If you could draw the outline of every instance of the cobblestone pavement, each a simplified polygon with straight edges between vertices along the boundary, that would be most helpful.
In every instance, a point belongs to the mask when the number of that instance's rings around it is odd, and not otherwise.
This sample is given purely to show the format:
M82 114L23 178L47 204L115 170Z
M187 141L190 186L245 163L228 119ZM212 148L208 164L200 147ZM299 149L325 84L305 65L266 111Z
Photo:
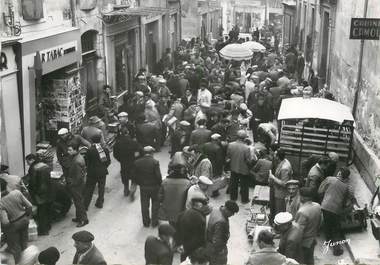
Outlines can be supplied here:
M152 228L143 228L140 209L139 192L137 192L136 200L132 202L127 198L123 196L123 187L121 184L119 173L119 164L114 160L109 169L110 173L107 179L107 184L104 207L103 209L98 209L94 207L95 198L90 206L88 214L90 222L84 229L92 232L95 236L95 244L101 251L109 264L117 264L140 265L145 263L144 256L144 243L147 236L157 234L157 230ZM50 246L55 246L60 250L61 254L60 264L67 264L71 263L75 252L73 245L72 234L79 230L71 220L74 215L73 206L64 220L54 224L49 236L40 237L35 241L30 243L37 245L42 250ZM235 216L230 219L231 231L231 237L229 241L229 252L228 263L233 265L244 264L249 255L249 251L256 246L248 243L245 229L245 225L249 212L249 205L240 205L240 212ZM339 261L352 262L347 251L340 257L334 257L331 250L324 254L324 249L323 245L324 239L320 237L315 250L316 260L316 264L335 264ZM169 157L167 148L163 148L160 153L154 155L160 162L163 177L167 171L167 166ZM223 190L218 198L210 201L215 208L224 203L228 197ZM176 254L174 264L179 264L179 258Z

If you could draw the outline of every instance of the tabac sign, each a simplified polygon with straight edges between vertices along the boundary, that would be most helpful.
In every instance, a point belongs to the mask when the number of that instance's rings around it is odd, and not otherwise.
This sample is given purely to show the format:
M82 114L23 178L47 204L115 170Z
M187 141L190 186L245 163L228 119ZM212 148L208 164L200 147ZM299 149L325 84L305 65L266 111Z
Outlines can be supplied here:
M380 34L380 19L372 18L352 18L351 21L350 35L350 39L375 40L379 40Z

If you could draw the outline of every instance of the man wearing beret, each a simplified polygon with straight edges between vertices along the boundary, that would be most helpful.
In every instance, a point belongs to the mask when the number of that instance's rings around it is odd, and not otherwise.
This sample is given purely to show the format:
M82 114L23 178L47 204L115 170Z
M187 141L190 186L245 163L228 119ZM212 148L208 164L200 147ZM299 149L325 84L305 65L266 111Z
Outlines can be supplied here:
M72 238L74 241L74 247L76 248L76 252L73 260L73 264L90 265L105 265L107 264L102 254L101 253L92 242L94 240L94 236L89 232L84 230L73 234Z
M140 195L143 224L145 227L149 227L149 225L156 226L158 225L158 213L160 204L159 201L159 192L162 182L162 174L161 176L159 161L153 158L154 148L150 146L145 146L143 150L145 155L134 162L134 171L133 175L135 179L136 184L140 186ZM149 209L150 201L152 203L151 214L151 218L149 215Z
M295 259L299 262L303 261L302 260L301 249L302 231L298 225L292 223L293 217L290 213L286 212L281 212L275 215L274 222L275 228L281 235L279 245L279 253L289 258Z
M40 253L38 256L38 261L40 264L49 265L55 265L57 261L58 261L60 257L60 253L57 248L54 247L50 247L46 249L40 252Z

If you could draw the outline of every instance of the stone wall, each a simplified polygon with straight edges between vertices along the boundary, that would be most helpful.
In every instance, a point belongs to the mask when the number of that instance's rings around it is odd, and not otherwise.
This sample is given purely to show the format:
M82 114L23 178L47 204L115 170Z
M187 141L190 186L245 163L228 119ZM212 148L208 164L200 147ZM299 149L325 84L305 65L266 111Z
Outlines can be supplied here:
M347 0L343 3L338 1L336 16L336 32L335 39L337 40L332 50L331 67L331 81L330 88L340 102L352 107L354 101L357 78L360 49L360 40L349 40L349 30L352 17L363 17L364 0ZM380 159L380 62L380 41L365 41L364 47L361 92L359 96L357 112L357 130L364 141ZM380 13L380 5L378 5L377 0L369 0L368 12L367 17L379 17Z

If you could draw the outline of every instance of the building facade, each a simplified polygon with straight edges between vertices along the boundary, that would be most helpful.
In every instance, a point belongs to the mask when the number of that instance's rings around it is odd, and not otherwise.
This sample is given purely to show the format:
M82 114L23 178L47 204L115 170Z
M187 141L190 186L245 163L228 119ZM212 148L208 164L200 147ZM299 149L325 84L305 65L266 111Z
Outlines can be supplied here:
M144 67L151 71L164 54L167 48L175 49L180 40L180 18L178 1L156 0L145 1L125 0L85 0L81 1L67 0L56 1L48 0L5 0L0 2L0 8L4 13L0 25L2 47L1 53L2 59L0 97L0 117L1 148L0 163L9 167L11 173L22 175L25 169L24 162L25 155L36 152L38 146L43 146L48 142L54 145L58 128L67 127L74 132L80 129L84 116L96 114L103 91L102 87L106 84L111 86L113 95L120 99L125 92L133 90L132 81L139 68Z
M262 29L266 25L275 24L281 24L283 12L282 8L281 1L277 0L235 0L231 1L227 0L222 1L223 11L223 22L224 34L228 34L228 33L236 24L239 28L241 33L252 33L257 28Z
M376 0L348 0L344 1L338 0L298 0L296 7L296 29L293 36L294 42L304 54L307 65L306 69L312 69L318 77L320 88L326 85L338 100L347 106L351 107L356 118L357 132L354 148L356 152L356 164L369 186L374 188L374 178L380 173L380 163L378 159L380 155L380 103L379 90L380 82L379 75L380 71L378 62L380 54L380 42L376 40L364 40L363 55L360 59L361 41L349 39L350 33L351 18L380 18L380 7ZM359 80L359 63L362 63L361 79ZM307 79L308 71L304 71ZM357 100L357 108L353 105Z
M190 39L194 37L199 37L202 39L207 39L209 42L212 39L218 39L222 34L222 9L220 1L210 0L204 0L190 1L182 0L181 4L182 24L182 34L185 39Z

